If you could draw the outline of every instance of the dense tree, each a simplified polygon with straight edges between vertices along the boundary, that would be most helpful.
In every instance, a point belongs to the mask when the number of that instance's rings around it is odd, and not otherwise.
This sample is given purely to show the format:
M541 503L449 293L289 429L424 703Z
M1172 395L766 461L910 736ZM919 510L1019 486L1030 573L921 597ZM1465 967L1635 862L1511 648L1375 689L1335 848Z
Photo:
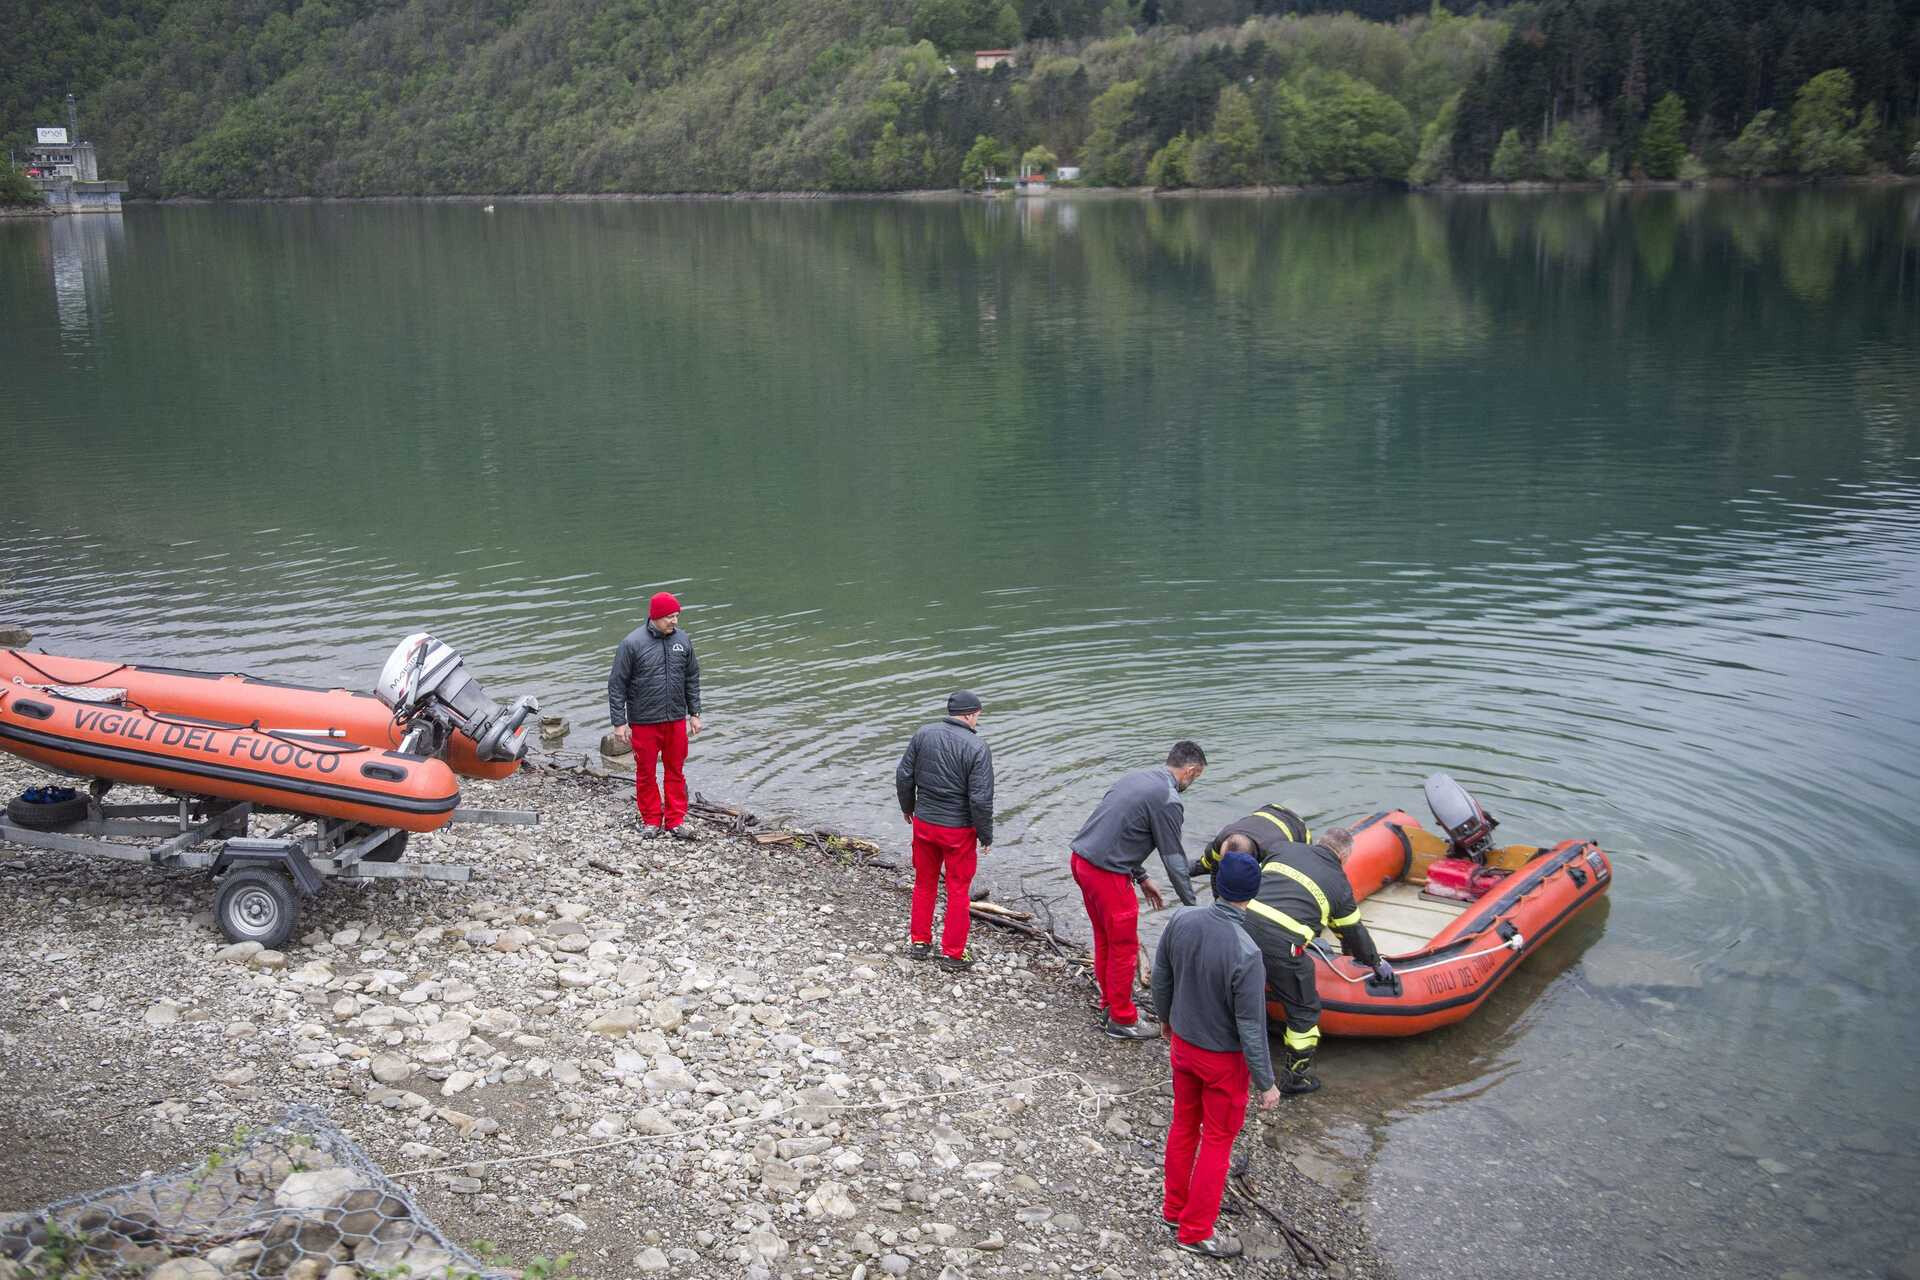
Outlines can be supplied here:
M1670 179L1679 176L1682 161L1688 152L1682 137L1685 121L1685 103L1678 93L1668 92L1656 104L1641 135L1637 157L1639 163L1648 176L1657 179Z
M1516 181L1531 176L1532 160L1531 152L1522 139L1518 129L1510 128L1501 135L1491 161L1491 174L1495 179L1505 182Z
M1258 182L1262 175L1262 130L1251 99L1241 87L1230 85L1221 91L1213 122L1213 128L1202 157L1196 157L1194 179L1208 186L1242 186Z
M1538 162L1542 176L1553 181L1570 181L1582 178L1586 175L1586 160L1572 122L1563 120L1557 124L1539 150Z
M1799 171L1812 176L1829 176L1858 172L1865 168L1868 141L1878 120L1871 107L1857 115L1853 107L1854 89L1852 77L1845 69L1830 69L1811 78L1796 94L1791 116L1790 133L1793 158ZM1857 123L1868 125L1865 129L1856 128Z
M17 206L43 203L44 198L39 189L23 170L8 161L0 160L0 206Z
M1191 184L1190 162L1191 142L1183 130L1172 138L1151 157L1146 170L1146 180L1151 187L1168 189L1185 187Z
M982 186L988 174L1004 177L1010 165L1010 150L1001 143L986 135L978 135L963 160L961 168L961 182L963 186L973 188Z
M1058 166L1058 156L1043 144L1035 144L1024 152L1021 158L1021 167L1024 172L1043 174L1050 172Z
M1775 123L1777 113L1770 108L1758 112L1748 123L1735 141L1728 146L1726 158L1734 173L1745 178L1754 178L1778 172L1782 169L1787 149Z

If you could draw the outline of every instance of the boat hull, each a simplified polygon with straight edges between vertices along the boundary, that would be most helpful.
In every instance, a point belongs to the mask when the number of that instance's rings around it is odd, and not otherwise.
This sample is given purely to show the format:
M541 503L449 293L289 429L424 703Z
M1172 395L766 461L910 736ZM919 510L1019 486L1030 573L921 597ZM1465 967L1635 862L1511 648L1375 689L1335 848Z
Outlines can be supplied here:
M1494 851L1488 861L1509 874L1480 900L1435 914L1447 923L1411 946L1382 948L1399 976L1391 987L1372 980L1369 969L1321 942L1312 952L1322 1009L1320 1027L1327 1036L1405 1037L1457 1023L1473 1014L1527 958L1579 913L1599 900L1610 888L1613 868L1606 854L1591 841L1567 840L1548 848L1515 845ZM1356 826L1355 850L1346 865L1365 919L1369 902L1391 887L1424 884L1426 866L1446 852L1446 842L1400 810L1374 815ZM1284 1007L1270 1001L1270 1016L1284 1018Z
M403 732L386 703L370 693L296 685L234 673L210 673L0 649L0 685L20 683L124 688L128 700L161 714L192 716L242 725L257 724L270 728L339 729L349 742L382 749L397 749ZM446 750L446 762L458 774L471 778L500 779L512 775L521 761L482 761L472 738L456 732Z
M447 826L459 801L459 781L445 762L337 740L312 738L201 719L163 715L138 707L86 702L10 684L0 687L0 748L58 772L153 787L165 791L252 802L267 808L423 833Z

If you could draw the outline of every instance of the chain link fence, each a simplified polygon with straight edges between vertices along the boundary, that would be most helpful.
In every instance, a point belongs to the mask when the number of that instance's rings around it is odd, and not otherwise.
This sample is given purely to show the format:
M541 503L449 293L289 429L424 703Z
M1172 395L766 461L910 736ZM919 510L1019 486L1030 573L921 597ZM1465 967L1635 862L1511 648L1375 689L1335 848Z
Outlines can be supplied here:
M502 1275L448 1240L409 1196L316 1107L295 1105L269 1128L239 1133L198 1165L178 1172L68 1198L0 1224L0 1280L94 1280L146 1277L157 1280L500 1280Z

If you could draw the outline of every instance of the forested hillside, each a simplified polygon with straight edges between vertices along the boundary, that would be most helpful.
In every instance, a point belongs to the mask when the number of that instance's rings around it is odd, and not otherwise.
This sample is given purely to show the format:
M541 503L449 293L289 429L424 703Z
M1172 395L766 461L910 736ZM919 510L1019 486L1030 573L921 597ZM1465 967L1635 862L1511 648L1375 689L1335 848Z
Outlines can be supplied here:
M25 17L0 29L0 127L17 146L32 124L61 121L64 94L79 96L84 134L99 144L103 168L148 196L896 189L953 186L1032 154L1082 166L1090 183L1184 185L1784 172L1827 174L1906 165L1920 108L1920 0L1566 0L1482 5L1467 15L1399 0L334 0L15 0ZM1016 65L976 72L974 49L1014 46Z

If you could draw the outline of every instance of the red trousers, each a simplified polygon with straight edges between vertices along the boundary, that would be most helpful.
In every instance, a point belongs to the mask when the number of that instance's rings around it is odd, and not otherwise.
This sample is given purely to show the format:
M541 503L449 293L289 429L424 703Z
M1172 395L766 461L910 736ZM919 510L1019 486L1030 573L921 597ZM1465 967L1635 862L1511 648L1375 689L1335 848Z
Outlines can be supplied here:
M1101 994L1101 1006L1116 1024L1127 1025L1137 1022L1140 1015L1132 1000L1138 951L1138 903L1130 876L1097 868L1076 853L1071 858L1071 872L1080 888L1092 927L1094 975Z
M668 828L679 826L684 820L688 809L688 792L683 767L689 749L686 720L631 725L632 746L636 764L636 800L639 814L646 825ZM665 774L664 813L660 786L656 778L656 764L662 762Z
M1233 1142L1244 1123L1251 1079L1243 1054L1211 1051L1189 1044L1174 1033L1170 1050L1174 1095L1172 1123L1166 1140L1163 1218L1179 1223L1178 1241L1192 1244L1213 1234L1230 1165Z
M912 849L914 880L910 912L910 942L930 942L936 897L943 872L946 889L946 908L940 948L946 956L959 957L966 949L970 925L970 887L977 865L977 839L975 829L940 826L913 818Z

